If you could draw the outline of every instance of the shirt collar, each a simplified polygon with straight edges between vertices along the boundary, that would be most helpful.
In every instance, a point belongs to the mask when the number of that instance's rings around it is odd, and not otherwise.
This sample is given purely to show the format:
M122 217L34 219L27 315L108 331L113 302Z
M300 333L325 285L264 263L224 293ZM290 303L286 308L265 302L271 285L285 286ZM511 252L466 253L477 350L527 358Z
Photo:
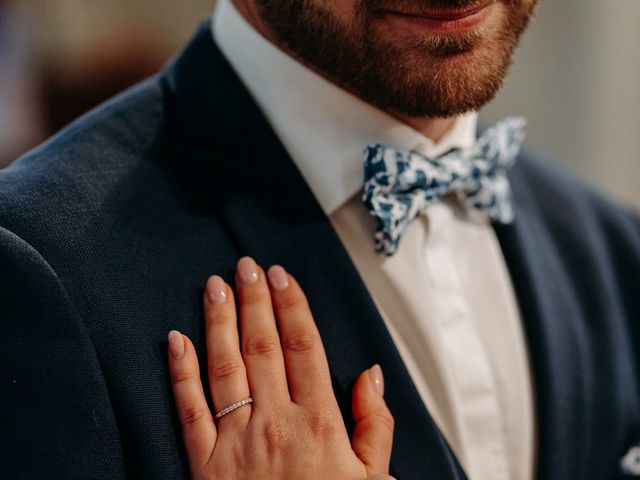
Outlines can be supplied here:
M243 82L263 112L327 215L332 213L363 187L363 151L366 145L378 143L393 147L415 150L427 156L436 156L454 147L466 147L472 145L476 137L477 114L473 112L458 118L453 128L437 144L402 122L330 82L306 67L273 45L244 20L229 0L219 0L212 18L212 29L214 40Z

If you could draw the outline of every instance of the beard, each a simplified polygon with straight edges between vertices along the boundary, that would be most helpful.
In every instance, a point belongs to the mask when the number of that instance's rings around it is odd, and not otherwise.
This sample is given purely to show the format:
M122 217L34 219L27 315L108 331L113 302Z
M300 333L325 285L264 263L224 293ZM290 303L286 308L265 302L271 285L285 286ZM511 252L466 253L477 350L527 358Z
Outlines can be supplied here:
M409 11L416 14L426 10L473 7L487 5L485 0L355 0L350 21L346 21L323 2L312 0L255 0L262 19L278 43L311 68L366 101L386 111L408 117L449 117L479 109L495 97L504 81L519 39L535 10L538 0L498 0L501 14L477 28L466 32L450 34L417 34L388 21L384 11Z

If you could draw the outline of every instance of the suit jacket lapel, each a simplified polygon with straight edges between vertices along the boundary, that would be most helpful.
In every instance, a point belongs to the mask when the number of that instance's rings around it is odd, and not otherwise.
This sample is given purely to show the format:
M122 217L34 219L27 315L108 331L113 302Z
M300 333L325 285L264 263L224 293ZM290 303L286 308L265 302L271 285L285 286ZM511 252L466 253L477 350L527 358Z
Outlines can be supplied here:
M563 261L554 246L553 235L537 207L536 193L531 190L526 155L522 155L509 175L514 195L516 218L514 224L494 226L512 278L527 336L535 386L537 437L537 478L548 479L583 478L581 468L584 463L581 458L588 449L584 439L576 435L588 421L589 401L589 377L591 368L586 364L588 357L579 308L571 288L572 282L562 267Z
M173 127L178 136L177 159L185 164L208 197L214 213L221 218L240 251L253 256L264 266L279 262L296 276L307 294L327 352L335 391L349 430L352 430L350 406L352 385L359 373L378 361L385 372L387 401L397 423L391 473L404 480L415 478L461 479L465 477L452 453L429 415L414 386L389 334L358 273L328 220L302 177L259 110L213 42L206 24L186 50L169 69L164 79L173 99L170 103L176 110L178 121Z

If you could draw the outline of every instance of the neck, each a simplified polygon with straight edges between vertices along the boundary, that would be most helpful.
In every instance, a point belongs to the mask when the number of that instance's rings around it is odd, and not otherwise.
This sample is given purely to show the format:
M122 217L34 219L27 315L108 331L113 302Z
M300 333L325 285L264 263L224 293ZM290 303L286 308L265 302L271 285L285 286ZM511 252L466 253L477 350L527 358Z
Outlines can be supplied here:
M251 26L271 43L316 73L330 81L337 84L333 79L307 62L302 59L289 49L279 43L268 27L262 20L255 4L252 0L231 0L236 9ZM444 118L425 118L408 117L391 112L386 112L391 115L433 141L437 142L452 128L458 117Z
M405 117L397 115L393 115L401 121L435 142L437 142L443 138L453 127L456 121L460 117L438 118L430 118L426 117L422 118Z

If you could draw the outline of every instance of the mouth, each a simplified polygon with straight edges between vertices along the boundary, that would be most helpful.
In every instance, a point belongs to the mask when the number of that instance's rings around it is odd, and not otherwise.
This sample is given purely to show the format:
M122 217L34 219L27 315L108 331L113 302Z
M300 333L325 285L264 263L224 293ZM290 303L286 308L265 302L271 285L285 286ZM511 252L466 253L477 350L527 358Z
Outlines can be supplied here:
M408 12L397 10L383 10L382 14L387 17L419 29L426 30L434 34L451 34L460 33L471 30L480 26L487 20L496 6L496 1L490 1L482 4L463 8L440 8L416 12Z

